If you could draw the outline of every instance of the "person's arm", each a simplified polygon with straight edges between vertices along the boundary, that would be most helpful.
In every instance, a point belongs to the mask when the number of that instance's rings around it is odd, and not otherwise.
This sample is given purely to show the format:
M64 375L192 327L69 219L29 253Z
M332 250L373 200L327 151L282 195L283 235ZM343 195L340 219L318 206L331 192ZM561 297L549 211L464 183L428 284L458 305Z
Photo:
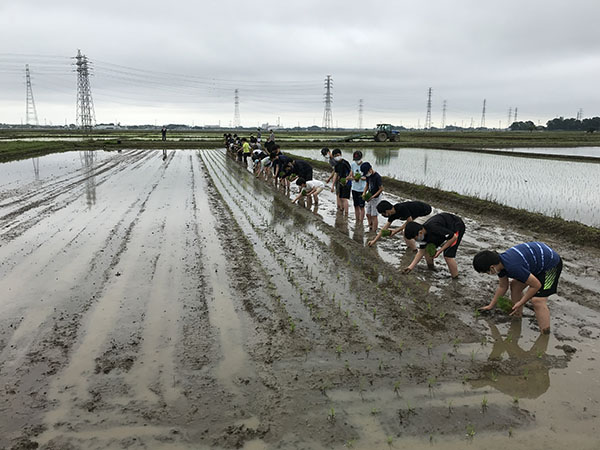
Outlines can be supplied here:
M479 310L484 311L490 310L494 308L500 296L504 295L508 290L509 286L508 277L500 277L499 280L498 286L492 299L490 303L486 306L479 308Z
M334 169L328 178L325 182L325 184L329 183L335 175L335 171Z
M383 185L381 185L377 191L377 192L372 195L372 198L374 198L381 194L383 191Z
M386 222L379 232L378 233L375 238L368 242L367 244L369 247L375 244L382 236L382 234L383 230L387 230L390 227L391 223L392 222Z
M333 177L332 183L331 192L334 192L335 190L335 186L338 176L337 177L337 172L334 171L332 175Z
M537 293L541 287L540 281L531 273L526 281L526 283L529 287L525 292L522 298L518 302L513 305L512 311L509 315L513 315L519 311L519 309Z
M454 244L454 242L458 239L458 235L454 233L453 233L451 238L447 240L446 241L436 252L434 256L434 259L438 257L445 250Z
M412 222L413 221L412 217L408 217L401 227L392 231L390 236L393 236L398 233L404 230L408 222Z
M422 259L426 252L425 248L420 248L410 264L410 265L403 269L403 273L407 273L411 272L421 259Z

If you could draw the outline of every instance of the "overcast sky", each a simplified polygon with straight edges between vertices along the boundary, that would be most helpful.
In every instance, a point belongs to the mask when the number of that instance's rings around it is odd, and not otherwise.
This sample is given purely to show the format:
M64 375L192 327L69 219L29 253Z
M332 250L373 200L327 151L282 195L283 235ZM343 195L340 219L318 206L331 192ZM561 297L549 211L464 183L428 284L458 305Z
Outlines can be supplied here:
M243 126L280 122L286 126L323 124L324 78L330 73L333 79L333 125L357 127L359 98L364 101L363 127L371 127L380 121L409 126L425 125L428 87L432 88L432 125L441 126L443 100L447 101L446 124L481 125L483 100L487 99L486 126L507 126L509 108L518 108L518 119L543 123L557 116L575 117L581 108L585 117L600 116L600 0L511 0L500 2L472 0L414 2L398 1L240 1L70 0L0 1L0 123L25 123L26 96L24 66L29 63L39 123L74 123L76 114L76 78L71 59L80 48L93 64L92 92L97 122L145 123L231 124L234 114L234 89L239 89L240 118Z

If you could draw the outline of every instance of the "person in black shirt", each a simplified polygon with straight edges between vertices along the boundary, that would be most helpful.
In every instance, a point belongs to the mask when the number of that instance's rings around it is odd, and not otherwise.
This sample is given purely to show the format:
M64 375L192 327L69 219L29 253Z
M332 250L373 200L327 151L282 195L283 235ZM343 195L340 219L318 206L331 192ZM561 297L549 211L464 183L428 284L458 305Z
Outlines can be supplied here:
M300 160L294 160L287 163L285 167L285 176L293 175L294 177L291 181L298 177L302 178L307 181L313 180L313 170L312 166L308 163L304 161Z
M377 206L377 211L382 215L388 219L386 224L382 228L374 239L368 242L368 246L374 245L381 237L383 231L389 229L392 224L395 220L405 220L404 224L391 232L390 237L404 230L406 226L409 222L415 221L422 224L428 219L431 214L432 210L431 206L423 202L417 201L411 201L393 204L383 199ZM412 250L417 251L417 247L414 241L404 238L406 245Z
M364 194L366 203L365 210L369 226L369 231L376 231L378 227L377 207L382 199L383 187L382 176L374 170L369 162L363 162L360 167L361 172L365 177L367 182L365 187ZM369 196L367 199L367 192Z
M430 269L434 268L434 259L443 253L446 262L452 278L458 278L458 268L455 259L456 253L465 232L465 225L461 218L455 215L448 213L441 213L434 216L428 220L422 225L415 222L409 222L406 226L404 232L405 239L415 239L419 244L419 249L410 265L404 269L404 273L408 273L413 270L424 255ZM433 255L428 252L428 247L436 250Z
M340 149L334 149L332 155L336 163L334 169L333 185L330 192L334 192L336 184L337 185L338 191L339 203L338 208L342 211L344 215L348 215L348 199L350 198L352 181L351 180L351 166L349 162L342 158L342 153Z

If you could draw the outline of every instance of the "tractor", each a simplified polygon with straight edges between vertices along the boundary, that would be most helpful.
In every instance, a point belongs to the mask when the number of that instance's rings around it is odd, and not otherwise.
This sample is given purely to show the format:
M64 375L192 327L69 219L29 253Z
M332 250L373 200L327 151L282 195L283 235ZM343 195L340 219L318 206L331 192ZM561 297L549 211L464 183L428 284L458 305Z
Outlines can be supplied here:
M388 140L395 142L399 140L399 133L397 130L393 130L391 124L377 124L377 129L375 133L374 138L376 142L384 142Z

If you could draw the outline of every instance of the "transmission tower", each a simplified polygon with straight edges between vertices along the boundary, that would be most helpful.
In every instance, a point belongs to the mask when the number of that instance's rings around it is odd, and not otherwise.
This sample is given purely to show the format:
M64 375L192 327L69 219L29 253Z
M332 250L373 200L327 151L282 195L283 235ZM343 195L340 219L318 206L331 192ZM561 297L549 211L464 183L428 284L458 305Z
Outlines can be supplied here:
M428 94L427 109L425 123L424 128L426 129L431 128L431 100L432 90L431 86L428 90Z
M485 124L486 106L486 99L483 100L483 105L481 121L480 128L485 128L486 125Z
M79 49L76 57L77 87L77 114L76 121L79 126L86 130L90 130L95 123L95 117L94 108L89 79L90 74L89 61L85 55L82 55Z
M443 130L445 127L446 117L447 101L445 100L443 100L442 114L442 118L441 127Z
M517 122L518 113L518 109L519 108L515 107L514 112L514 122Z
M325 95L324 99L325 107L323 119L323 127L327 130L331 129L333 124L331 106L333 98L332 93L333 81L330 75L327 75L325 82Z
M238 129L241 125L239 107L239 93L238 89L234 89L234 112L233 127Z
M583 119L583 109L580 108L577 113L577 119L575 120L579 120L579 121Z
M33 95L29 67L27 63L25 67L26 81L26 125L39 125L38 118Z
M363 127L363 99L359 99L358 116L358 129L362 129Z
M513 122L512 119L512 107L510 107L508 113L508 124L507 129L508 127L509 129Z

